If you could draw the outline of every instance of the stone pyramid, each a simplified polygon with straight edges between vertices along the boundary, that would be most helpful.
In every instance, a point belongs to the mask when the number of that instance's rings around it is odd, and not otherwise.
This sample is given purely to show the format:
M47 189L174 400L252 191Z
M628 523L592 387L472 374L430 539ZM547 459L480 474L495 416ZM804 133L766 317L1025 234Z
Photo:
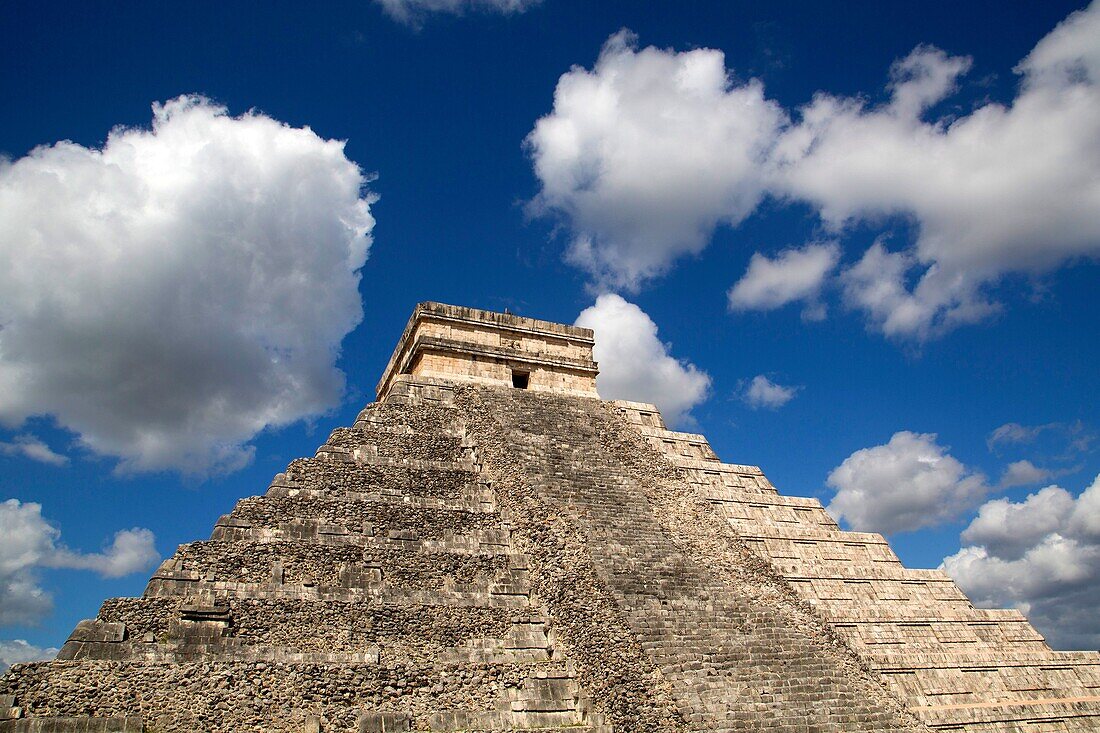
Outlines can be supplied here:
M436 731L616 733L662 731L777 731L791 733L871 731L1100 731L1100 654L1052 651L1019 612L976 609L941 571L905 569L880 535L841 531L816 500L779 495L757 467L720 462L702 435L668 431L654 406L598 399L590 330L507 315L426 302L417 307L379 384L378 397L349 428L337 428L313 458L293 461L262 495L245 499L218 521L210 540L184 544L154 574L141 598L108 599L95 618L80 623L54 662L17 665L0 681L0 731Z

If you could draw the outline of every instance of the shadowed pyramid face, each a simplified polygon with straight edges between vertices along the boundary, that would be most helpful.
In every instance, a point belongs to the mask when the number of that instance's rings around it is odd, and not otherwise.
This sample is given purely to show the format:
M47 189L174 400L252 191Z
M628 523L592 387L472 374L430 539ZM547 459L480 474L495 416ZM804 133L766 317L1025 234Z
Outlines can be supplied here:
M842 531L816 499L782 496L756 466L721 462L703 435L669 431L653 405L598 400L589 330L428 302L417 307L378 387L379 400L362 411L352 427L335 429L313 458L295 459L260 496L247 497L218 521L209 540L183 544L155 573L141 598L111 599L74 631L55 662L14 666L0 681L0 733L263 731L294 733L418 731L619 733L771 731L835 733L946 730L988 733L1100 731L1100 654L1052 651L1019 612L976 609L944 572L904 568L881 535Z

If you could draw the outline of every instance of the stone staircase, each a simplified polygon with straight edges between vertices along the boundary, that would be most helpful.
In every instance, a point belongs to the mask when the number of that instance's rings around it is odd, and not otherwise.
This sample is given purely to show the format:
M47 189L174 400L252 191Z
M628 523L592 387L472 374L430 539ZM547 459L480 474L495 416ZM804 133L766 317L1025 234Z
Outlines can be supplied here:
M976 609L948 576L939 570L906 569L880 534L841 531L817 500L779 495L756 468L721 464L702 436L665 431L652 405L619 403L625 418L676 466L754 553L768 562L890 686L927 725L942 730L979 731L1100 731L1100 653L1053 651L1020 613L1011 610Z
M849 649L828 638L826 625L802 607L774 573L745 568L743 561L753 557L716 513L656 454L657 447L632 430L617 412L600 401L520 392L483 390L468 393L469 434L477 440L479 459L513 522L520 526L519 513L541 510L570 524L561 541L573 541L613 600L624 634L635 640L664 687L660 693L685 730L712 731L865 731L914 730L919 728L877 679L864 672ZM555 608L551 589L539 591L568 646L578 646L572 635L585 632L584 620L560 618L572 610ZM688 447L692 459L709 457L704 441ZM721 551L739 571L734 577L723 573ZM619 723L613 709L603 711L614 725Z

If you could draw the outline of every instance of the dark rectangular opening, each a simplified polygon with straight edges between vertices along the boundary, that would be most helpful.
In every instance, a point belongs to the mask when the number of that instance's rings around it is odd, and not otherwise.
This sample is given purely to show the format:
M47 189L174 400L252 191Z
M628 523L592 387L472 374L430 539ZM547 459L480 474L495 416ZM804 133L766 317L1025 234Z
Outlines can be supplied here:
M529 384L529 372L524 371L512 370L512 387L520 389L527 389Z

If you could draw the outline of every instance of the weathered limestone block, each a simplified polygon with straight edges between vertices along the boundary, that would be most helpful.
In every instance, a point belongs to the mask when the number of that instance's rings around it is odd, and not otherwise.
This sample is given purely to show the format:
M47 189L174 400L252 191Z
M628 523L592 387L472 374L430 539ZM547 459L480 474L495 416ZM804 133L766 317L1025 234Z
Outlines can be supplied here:
M363 712L360 717L358 723L358 733L389 733L412 730L413 719L409 714L401 712Z
M76 628L69 637L68 641L75 642L123 642L126 638L126 628L124 623L112 623L91 619L79 622Z
M111 658L120 658L126 654L122 646L127 638L127 629L124 623L114 623L102 621L98 619L81 620L58 653L57 658L69 660L86 657Z

